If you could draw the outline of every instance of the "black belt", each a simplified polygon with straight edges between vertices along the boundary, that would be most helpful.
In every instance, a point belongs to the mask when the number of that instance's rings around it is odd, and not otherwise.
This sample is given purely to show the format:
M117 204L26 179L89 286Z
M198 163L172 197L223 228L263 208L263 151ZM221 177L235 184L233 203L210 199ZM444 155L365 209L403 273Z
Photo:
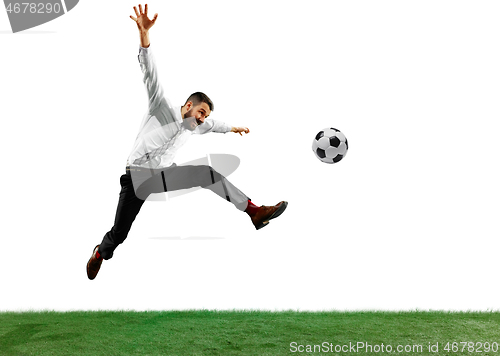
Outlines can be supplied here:
M158 173L162 171L167 169L176 167L177 166L174 162L171 166L165 168L157 169L148 168L140 167L136 167L126 166L126 173L128 173L132 171L139 172L143 171L146 172L146 171L149 172L153 171Z
M153 170L148 168L136 167L126 166L126 174L131 174L131 172L139 172L143 171L146 172L146 171L150 172Z

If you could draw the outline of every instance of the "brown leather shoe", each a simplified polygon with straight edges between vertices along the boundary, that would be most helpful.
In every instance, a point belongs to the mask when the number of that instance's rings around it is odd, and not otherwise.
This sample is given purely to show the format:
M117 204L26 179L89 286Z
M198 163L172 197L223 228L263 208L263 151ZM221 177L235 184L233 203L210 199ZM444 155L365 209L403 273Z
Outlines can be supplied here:
M251 215L252 222L257 230L262 228L268 225L269 220L273 219L279 216L284 212L286 208L288 203L286 201L282 201L274 206L261 206L255 214Z
M101 266L103 259L102 257L98 258L97 258L96 254L100 245L97 245L94 249L92 255L87 264L87 275L90 280L93 280L96 276Z

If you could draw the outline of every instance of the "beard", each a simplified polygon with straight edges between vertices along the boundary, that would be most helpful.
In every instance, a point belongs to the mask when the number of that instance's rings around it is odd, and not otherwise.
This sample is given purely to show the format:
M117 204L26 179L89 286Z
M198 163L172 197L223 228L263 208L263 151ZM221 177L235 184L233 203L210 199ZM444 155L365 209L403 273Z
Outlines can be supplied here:
M192 131L198 126L202 124L202 122L198 122L198 120L194 117L192 108L191 110L187 111L184 116L183 124L185 128L190 130Z
M191 131L194 131L198 125L197 121L196 121L195 117L187 115L190 113L188 112L187 112L184 119L183 120L183 124L182 122L183 127Z

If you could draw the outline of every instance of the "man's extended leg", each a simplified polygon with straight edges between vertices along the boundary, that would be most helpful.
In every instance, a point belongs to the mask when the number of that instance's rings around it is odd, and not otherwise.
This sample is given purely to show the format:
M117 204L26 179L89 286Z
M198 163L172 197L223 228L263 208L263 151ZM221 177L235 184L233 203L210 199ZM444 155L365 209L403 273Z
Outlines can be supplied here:
M250 199L231 183L223 176L211 168L210 167L211 172L210 173L213 184L203 187L210 190L222 197L226 196L226 199L234 204L238 209L247 213L250 217L254 225L257 230L268 225L269 220L279 217L284 212L288 204L285 200L273 206L261 206L259 207L253 204Z
M165 172L164 179L164 183L166 187L166 191L173 191L181 189L186 189L198 186L210 190L222 198L235 205L236 208L243 211L247 208L249 198L225 178L211 167L206 165L189 165L187 166L178 166Z
M199 165L195 166L177 166L164 170L151 179L144 185L138 189L138 196L142 195L141 190L147 192L156 191L173 191L181 189L186 189L198 186L212 191L224 199L234 204L236 208L247 213L250 217L256 229L267 226L270 220L279 216L283 213L287 206L287 202L283 201L274 206L264 206L258 207L254 205L248 197L231 183L222 175L209 166L205 165Z

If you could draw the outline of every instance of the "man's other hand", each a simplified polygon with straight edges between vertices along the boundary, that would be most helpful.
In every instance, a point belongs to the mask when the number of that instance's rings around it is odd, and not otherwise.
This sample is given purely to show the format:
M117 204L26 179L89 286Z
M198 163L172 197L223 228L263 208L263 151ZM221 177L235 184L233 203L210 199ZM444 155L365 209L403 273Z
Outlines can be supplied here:
M139 29L141 42L141 46L145 48L149 47L150 44L149 39L149 35L148 31L155 23L159 14L155 14L153 18L149 19L147 15L148 11L148 6L146 3L144 9L144 13L141 5L139 3L139 12L135 6L133 8L137 17L130 16L131 19L135 21Z

